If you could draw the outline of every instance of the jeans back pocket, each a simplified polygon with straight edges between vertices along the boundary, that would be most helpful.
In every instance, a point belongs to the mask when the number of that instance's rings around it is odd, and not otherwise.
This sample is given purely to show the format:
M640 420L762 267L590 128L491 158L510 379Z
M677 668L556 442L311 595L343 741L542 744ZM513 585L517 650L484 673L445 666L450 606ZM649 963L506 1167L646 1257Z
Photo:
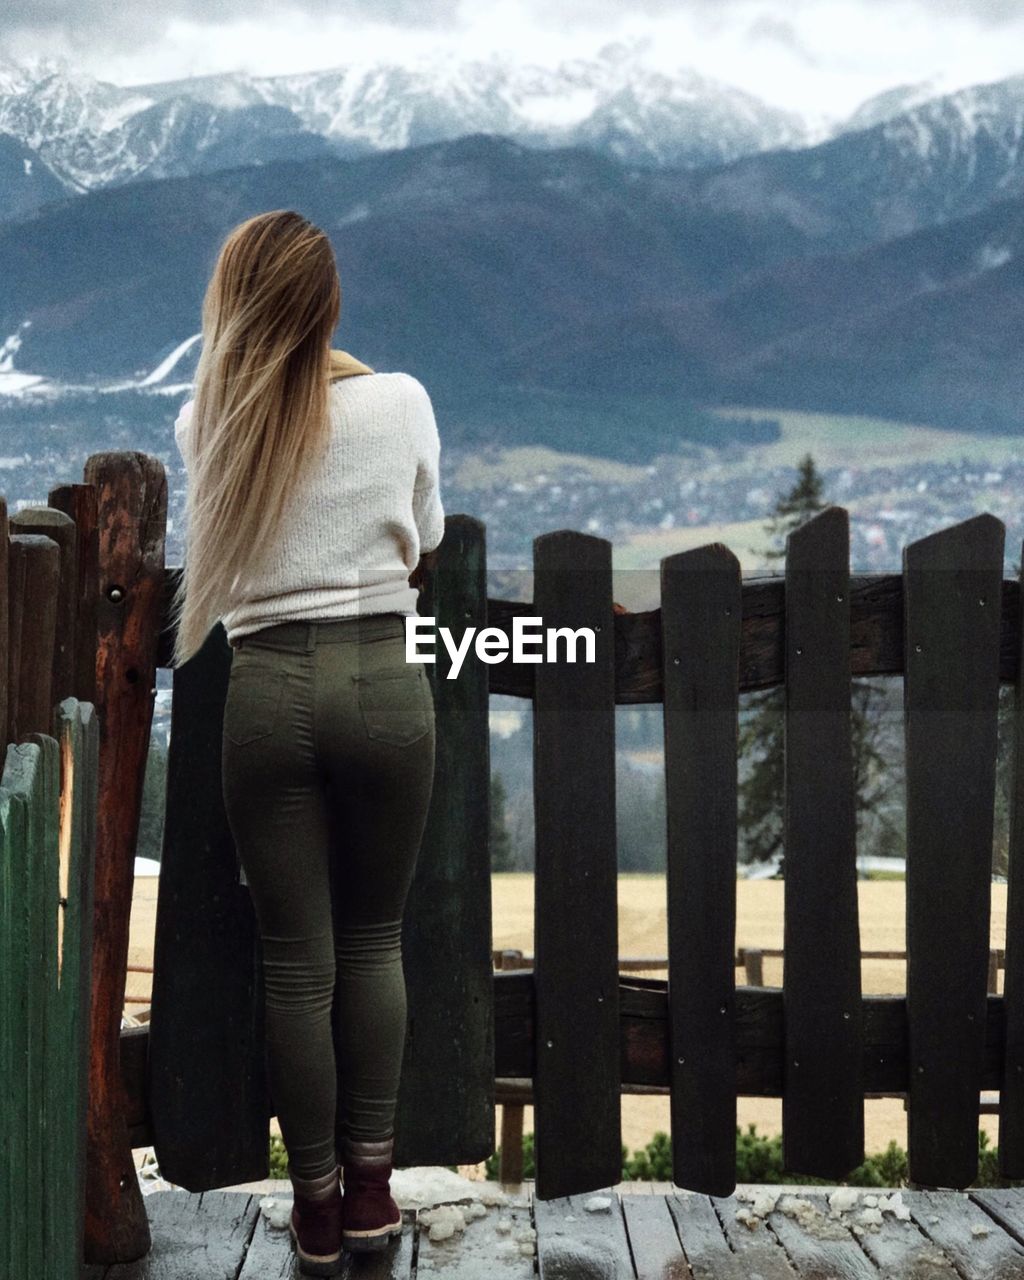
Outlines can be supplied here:
M359 673L352 677L356 684L358 702L368 738L396 745L408 745L422 737L431 728L427 702L430 696L423 667L418 664L404 664L396 668L391 667Z
M263 663L253 664L247 659L255 652L242 649L233 659L224 710L224 735L234 744L240 746L271 735L278 723L280 709L288 674L283 668ZM247 653L246 660L239 660L242 653Z

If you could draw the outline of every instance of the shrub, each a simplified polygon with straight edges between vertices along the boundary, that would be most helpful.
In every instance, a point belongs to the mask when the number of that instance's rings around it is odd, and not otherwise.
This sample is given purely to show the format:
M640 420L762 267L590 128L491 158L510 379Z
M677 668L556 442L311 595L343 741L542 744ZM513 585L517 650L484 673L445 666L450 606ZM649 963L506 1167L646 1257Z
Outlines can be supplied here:
M757 1134L755 1124L750 1122L745 1132L736 1126L736 1182L743 1183L837 1185L836 1180L783 1171L781 1134L770 1137ZM841 1182L846 1185L865 1187L902 1187L909 1181L907 1152L891 1139L884 1151L871 1154ZM659 1130L644 1147L629 1155L626 1146L622 1147L622 1181L636 1180L672 1182L671 1141L669 1134ZM988 1133L979 1128L979 1173L972 1187L1011 1187L1024 1185L1024 1180L1007 1180L1000 1177L998 1170L998 1148L989 1148ZM524 1134L524 1178L535 1178L534 1133ZM486 1162L487 1177L496 1181L499 1175L500 1148Z

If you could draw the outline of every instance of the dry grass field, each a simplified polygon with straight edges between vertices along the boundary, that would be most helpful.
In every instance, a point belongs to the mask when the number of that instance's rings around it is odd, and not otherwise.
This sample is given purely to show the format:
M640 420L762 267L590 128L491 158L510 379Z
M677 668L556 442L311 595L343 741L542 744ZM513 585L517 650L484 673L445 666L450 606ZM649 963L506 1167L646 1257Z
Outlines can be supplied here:
M667 944L664 876L622 873L619 877L619 956L664 956ZM493 946L520 949L527 955L533 955L533 876L529 873L496 873L492 879ZM859 881L861 944L864 950L904 949L905 882L901 881ZM783 936L783 880L738 881L736 946L781 947ZM622 1135L630 1153L643 1146L657 1130L669 1131L668 1097L622 1096ZM152 966L157 879L136 879L131 926L130 964ZM869 1154L883 1150L892 1138L906 1146L906 1116L899 1098L865 1101L866 1149ZM905 963L868 960L861 966L864 993L898 993L905 990ZM781 1103L776 1099L740 1098L737 1121L743 1127L754 1121L760 1134L771 1135L781 1132ZM1006 884L992 884L992 947L1005 946ZM148 974L129 973L128 996L139 1000L127 1005L127 1012L137 1012L147 1004L151 981ZM781 984L781 961L766 957L763 980L769 985ZM980 1121L995 1146L998 1142L998 1117L985 1115ZM526 1108L524 1131L533 1129L532 1108ZM649 976L664 976L663 970Z

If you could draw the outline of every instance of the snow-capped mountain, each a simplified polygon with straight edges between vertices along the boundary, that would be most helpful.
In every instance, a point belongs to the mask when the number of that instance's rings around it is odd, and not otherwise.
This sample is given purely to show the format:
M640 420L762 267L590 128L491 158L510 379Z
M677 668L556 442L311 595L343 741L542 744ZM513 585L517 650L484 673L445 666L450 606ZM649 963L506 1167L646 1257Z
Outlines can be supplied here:
M738 89L683 68L671 76L646 66L638 48L623 43L606 46L595 58L567 60L554 69L515 63L502 56L460 62L434 57L410 64L358 63L316 72L263 77L231 73L124 88L76 73L63 59L49 58L20 66L0 57L0 130L37 152L72 194L142 179L177 176L292 156L300 160L323 150L346 156L450 139L481 132L501 134L531 146L585 145L631 163L689 168L726 161L774 147L803 145L808 139L807 123Z
M936 76L924 81L894 86L870 97L860 104L849 116L835 124L831 131L833 136L868 128L903 114L948 91L942 85L942 77Z
M661 177L718 212L728 209L754 217L773 210L804 233L835 249L864 246L977 212L994 201L1024 194L1024 74L968 88L934 98L870 127L843 132L825 142L795 151L770 151L742 158L731 164L688 174L664 173Z
M107 84L50 64L37 79L22 79L13 92L0 96L0 132L34 151L58 177L69 195L139 180L178 176L286 158L303 159L333 150L325 139L307 129L288 109L264 103L227 110L187 95L174 95L157 102L147 93Z

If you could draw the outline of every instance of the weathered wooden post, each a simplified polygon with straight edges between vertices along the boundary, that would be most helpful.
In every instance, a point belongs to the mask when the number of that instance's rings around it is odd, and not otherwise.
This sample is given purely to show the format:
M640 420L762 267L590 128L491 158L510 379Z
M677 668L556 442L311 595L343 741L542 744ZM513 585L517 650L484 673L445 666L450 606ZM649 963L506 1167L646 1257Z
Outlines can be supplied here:
M163 579L167 497L166 475L160 460L140 452L95 453L86 461L85 480L97 489L98 558L96 656L96 706L100 721L91 1027L85 1260L110 1263L134 1260L150 1250L151 1236L132 1155L120 1069L119 1042L124 999L136 844L144 776L151 729Z

